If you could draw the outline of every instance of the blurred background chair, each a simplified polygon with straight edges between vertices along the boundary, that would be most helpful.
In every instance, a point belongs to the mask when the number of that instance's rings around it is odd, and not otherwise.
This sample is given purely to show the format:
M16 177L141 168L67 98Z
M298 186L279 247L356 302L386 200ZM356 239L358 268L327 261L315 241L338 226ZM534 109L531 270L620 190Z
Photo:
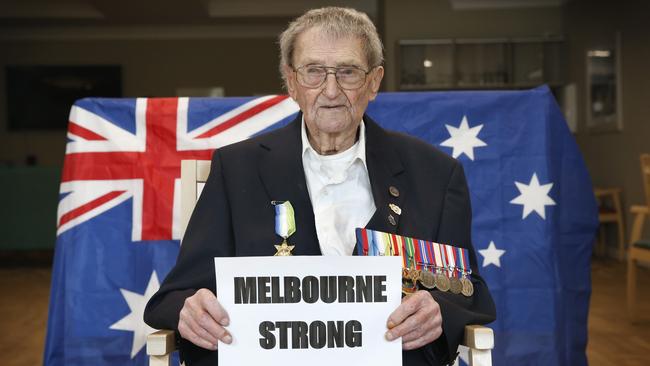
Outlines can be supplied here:
M183 236L195 205L207 180L210 170L210 161L196 160L182 160L181 165L181 214L182 236ZM468 359L469 366L492 366L491 351L494 347L494 335L492 329L484 326L474 325L467 325L465 329L465 335L462 344L469 348ZM158 330L147 337L147 354L150 360L150 366L171 366L171 354L176 350L175 332L171 330Z
M634 216L634 219L630 236L630 246L628 252L627 285L627 301L629 317L632 322L637 321L637 315L635 310L637 300L636 267L639 262L645 262L650 264L650 238L641 239L644 224L650 213L650 154L642 154L640 159L641 161L641 171L646 200L645 205L635 205L630 208L631 212Z
M621 189L616 187L612 188L595 188L594 191L598 204L599 212L599 221L600 225L599 230L597 251L602 255L606 255L606 237L607 239L605 224L615 224L617 231L617 244L618 250L617 255L620 261L625 259L625 230L623 218L623 211L620 198Z

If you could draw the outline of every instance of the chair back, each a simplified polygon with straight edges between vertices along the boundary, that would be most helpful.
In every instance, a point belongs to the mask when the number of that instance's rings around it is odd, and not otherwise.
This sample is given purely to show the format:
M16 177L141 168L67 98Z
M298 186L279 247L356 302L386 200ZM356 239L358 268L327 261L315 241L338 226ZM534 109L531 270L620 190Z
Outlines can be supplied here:
M180 217L181 227L181 237L183 237L194 208L204 186L209 174L211 161L207 160L181 160L181 195L180 199L181 209Z
M641 154L640 160L641 164L641 171L643 182L643 186L645 194L646 201L646 205L650 208L650 154Z

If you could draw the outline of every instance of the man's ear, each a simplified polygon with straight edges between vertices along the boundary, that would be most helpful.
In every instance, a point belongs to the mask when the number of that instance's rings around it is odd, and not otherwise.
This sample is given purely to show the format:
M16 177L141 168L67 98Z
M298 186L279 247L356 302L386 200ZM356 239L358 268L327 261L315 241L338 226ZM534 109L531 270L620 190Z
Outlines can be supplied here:
M370 78L370 100L374 100L378 93L384 74L384 69L382 66L378 66L369 74Z
M295 73L294 73L292 68L289 66L285 64L282 69L284 78L285 78L287 90L288 93L292 99L296 100L296 86Z

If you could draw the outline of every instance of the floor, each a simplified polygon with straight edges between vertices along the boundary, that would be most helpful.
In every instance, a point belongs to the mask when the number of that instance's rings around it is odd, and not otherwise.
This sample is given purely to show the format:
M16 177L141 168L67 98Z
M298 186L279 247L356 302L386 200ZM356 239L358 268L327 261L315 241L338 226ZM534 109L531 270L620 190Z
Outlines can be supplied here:
M7 269L1 268L0 273L0 314L2 314L2 323L0 335L0 353L4 360L3 365L18 366L24 366L41 365L46 326L51 272L51 268L15 268Z
M589 343L587 351L590 365L605 366L644 366L650 364L650 269L644 269L640 271L639 289L647 290L640 296L642 318L640 323L633 325L627 321L625 309L625 264L616 261L599 259L594 261L592 268L593 290L589 323ZM16 269L0 269L0 293L4 294L0 301L0 312L3 322L0 334L0 353L5 361L2 365L11 366L29 366L41 364L46 324L50 279L50 268L18 268Z
M639 315L639 322L633 325L627 319L625 295L626 277L626 266L621 262L610 260L593 261L592 270L592 290L591 307L589 317L589 340L587 352L590 365L645 366L650 365L650 270L642 269L638 274L638 302L643 305L637 308Z

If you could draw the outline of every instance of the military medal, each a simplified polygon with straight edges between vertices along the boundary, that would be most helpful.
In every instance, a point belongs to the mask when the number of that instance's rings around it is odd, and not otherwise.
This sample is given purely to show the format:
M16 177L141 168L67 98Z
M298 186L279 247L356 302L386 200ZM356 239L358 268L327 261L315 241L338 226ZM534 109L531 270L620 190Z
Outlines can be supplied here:
M402 282L402 293L406 295L410 295L416 292L417 288L416 284L409 279L403 277Z
M422 264L422 268L420 272L419 280L422 285L426 288L430 290L435 288L435 280L434 275L431 268L434 261L432 253L432 245L426 241L417 239L413 239L413 241L416 241L420 260Z
M458 263L461 270L461 279L460 279L462 287L461 292L464 296L469 297L473 295L474 289L471 280L467 277L471 274L471 270L468 266L467 250L458 248L457 253L458 251Z
M271 201L275 208L275 228L276 234L283 238L282 244L274 245L277 251L273 256L292 256L291 252L295 246L287 244L287 240L296 230L295 224L294 211L290 201Z
M455 294L461 294L467 297L472 296L474 292L474 288L470 278L471 270L469 265L467 249L460 248L448 245L382 232L365 229L357 229L356 233L357 239L357 251L359 255L371 256L380 255L402 256L402 293L409 295L421 288L425 288L429 290L437 289L444 292L450 291ZM402 210L396 205L391 205L390 209L398 216Z
M455 294L460 294L462 287L459 278L455 276L456 268L456 264L454 252L453 247L446 245L442 246L444 252L443 257L445 261L445 269L447 269L450 285L450 291Z
M468 297L472 296L474 291L472 282L467 277L463 277L460 281L461 281L462 287L461 293L465 296Z
M449 280L450 282L450 291L455 294L460 294L462 290L462 285L460 279L452 276Z
M435 276L435 285L439 290L444 292L449 291L450 287L450 283L448 278L444 275L443 271L445 266L444 256L442 252L441 244L433 243L435 260L437 268Z
M450 283L449 279L445 275L441 273L434 274L435 278L435 285L439 290L444 292L449 291L450 287Z
M423 286L428 289L432 289L435 288L435 278L433 273L426 269L423 269L420 274L420 281Z
M402 292L407 295L413 294L417 289L417 281L420 274L416 267L412 257L411 256L409 267L403 268Z

